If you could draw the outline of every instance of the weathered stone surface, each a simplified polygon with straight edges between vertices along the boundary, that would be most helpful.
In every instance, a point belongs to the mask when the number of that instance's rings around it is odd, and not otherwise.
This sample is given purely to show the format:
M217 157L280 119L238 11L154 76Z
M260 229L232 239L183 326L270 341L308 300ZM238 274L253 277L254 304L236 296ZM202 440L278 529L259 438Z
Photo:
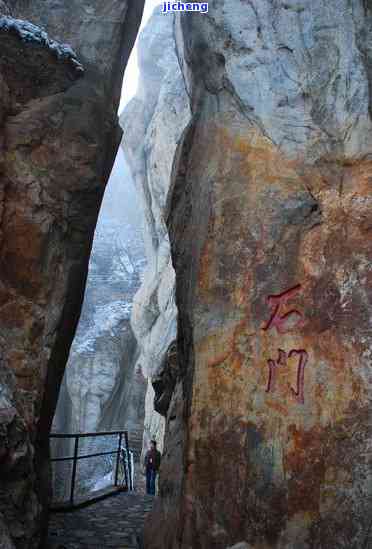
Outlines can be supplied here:
M11 15L11 12L9 6L2 0L0 0L0 15L3 16L7 16Z
M55 1L32 2L16 0L11 3L12 17L0 18L0 323L0 438L1 456L0 511L13 544L18 549L38 547L40 539L41 516L48 496L48 435L54 412L60 383L80 311L91 243L99 207L120 137L116 113L123 69L135 37L144 2L111 1L102 6L92 1L62 3ZM0 14L6 14L4 4Z
M371 348L372 264L371 259L372 169L371 96L372 14L367 2L345 0L272 2L268 0L228 0L211 4L209 16L185 15L178 19L179 50L195 115L177 151L174 185L169 221L173 260L176 272L179 318L178 357L182 380L176 384L167 418L165 451L161 479L161 495L146 529L145 548L223 548L244 541L253 549L372 547L371 420Z
M169 240L164 214L168 198L173 158L177 143L190 117L189 103L176 54L173 30L173 16L165 17L157 9L141 34L139 41L139 57L140 79L138 93L125 109L121 117L121 124L124 130L123 148L140 195L145 217L145 242L148 265L141 288L135 296L131 323L138 342L140 352L137 363L149 381L146 402L144 445L146 449L151 438L156 438L161 449L163 444L164 420L154 409L154 390L150 380L160 375L167 350L176 336L177 310L174 297L174 270L171 262Z

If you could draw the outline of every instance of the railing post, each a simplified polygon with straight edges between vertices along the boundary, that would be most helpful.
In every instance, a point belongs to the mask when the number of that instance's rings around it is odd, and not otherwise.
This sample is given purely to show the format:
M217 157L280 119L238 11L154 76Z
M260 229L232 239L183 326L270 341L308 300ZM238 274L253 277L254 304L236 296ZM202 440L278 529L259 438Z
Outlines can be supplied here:
M73 464L71 482L70 503L72 506L74 502L74 494L76 477L77 465L78 452L79 442L79 435L75 435L74 455L73 460Z
M116 463L115 476L115 480L114 485L117 486L118 484L118 472L120 459L122 440L122 433L119 434L118 446Z
M128 432L126 431L124 432L125 442L126 452L127 456L128 468L129 477L128 490L132 490L133 488L132 478L131 463L129 449L129 447Z

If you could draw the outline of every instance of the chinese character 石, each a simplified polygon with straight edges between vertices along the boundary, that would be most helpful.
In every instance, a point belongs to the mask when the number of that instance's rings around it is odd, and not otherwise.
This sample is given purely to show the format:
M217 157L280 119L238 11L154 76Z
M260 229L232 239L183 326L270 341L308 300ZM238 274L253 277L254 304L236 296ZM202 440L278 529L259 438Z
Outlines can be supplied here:
M269 320L263 328L264 332L274 326L279 334L284 334L292 327L296 327L301 325L303 315L295 309L290 310L284 314L281 314L281 310L282 306L299 292L301 288L300 284L277 295L271 295L267 297L267 302L271 309L271 315Z

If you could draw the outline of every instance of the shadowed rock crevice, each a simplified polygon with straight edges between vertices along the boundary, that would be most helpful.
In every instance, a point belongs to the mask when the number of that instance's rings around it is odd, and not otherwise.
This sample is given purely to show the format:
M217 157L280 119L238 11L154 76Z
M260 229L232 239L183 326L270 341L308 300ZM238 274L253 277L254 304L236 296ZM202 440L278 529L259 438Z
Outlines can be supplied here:
M166 417L177 380L179 376L177 353L177 344L175 342L169 347L160 370L160 375L152 377L152 384L155 392L154 403L154 410L165 417Z

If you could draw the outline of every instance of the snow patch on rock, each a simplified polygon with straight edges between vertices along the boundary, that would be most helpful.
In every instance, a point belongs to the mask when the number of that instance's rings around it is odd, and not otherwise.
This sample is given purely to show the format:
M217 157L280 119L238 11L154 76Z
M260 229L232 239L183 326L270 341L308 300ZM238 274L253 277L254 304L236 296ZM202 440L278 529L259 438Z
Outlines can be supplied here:
M36 43L50 50L55 55L58 60L66 61L72 64L74 68L77 72L84 72L84 68L78 60L75 51L67 44L63 44L50 39L47 33L39 27L27 21L12 18L7 16L0 17L0 31L11 32L15 33L24 42Z

